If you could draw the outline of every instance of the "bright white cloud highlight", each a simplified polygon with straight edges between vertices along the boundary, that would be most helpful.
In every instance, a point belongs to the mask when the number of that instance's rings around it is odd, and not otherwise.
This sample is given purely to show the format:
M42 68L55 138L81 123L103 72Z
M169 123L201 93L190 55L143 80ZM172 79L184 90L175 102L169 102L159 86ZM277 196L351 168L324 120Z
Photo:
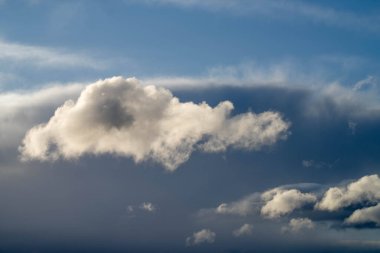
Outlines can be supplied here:
M272 145L281 139L285 139L290 124L282 119L281 115L276 112L265 112L260 114L248 113L231 116L233 105L228 101L221 102L214 108L205 103L195 104L191 102L181 102L166 89L153 86L142 86L136 78L113 77L88 85L82 92L77 100L69 100L59 107L47 123L33 127L26 135L20 148L23 159L55 160L59 158L74 159L86 154L93 154L97 155L107 153L131 157L137 162L150 159L160 163L167 169L172 171L188 159L192 152L196 149L206 152L218 152L223 151L230 147L239 149L258 150L265 146Z
M316 208L322 210L332 211L336 211L342 208L350 206L356 204L377 203L380 199L380 180L379 176L375 174L375 175L364 176L358 180L343 186L339 187L333 187L328 189L319 203L317 203Z
M235 237L248 236L252 234L253 226L254 225L249 224L245 224L243 225L239 228L233 231L233 234Z
M262 215L267 218L277 218L284 215L288 214L292 212L296 209L300 208L308 204L314 203L317 199L315 195L310 193L303 193L296 189L291 189L287 190L279 188L276 188L265 192L262 194L262 198L265 203L261 210Z
M186 238L186 245L188 246L197 245L203 243L214 243L216 237L216 233L208 229L203 229L199 231L194 233L193 234L193 235Z
M355 225L357 225L369 223L374 223L378 226L380 226L380 203L375 206L368 207L356 210L348 217L345 221L346 224Z
M0 105L1 109L0 120L0 149L10 149L14 150L19 144L28 129L42 121L48 119L49 115L54 112L55 108L68 99L76 98L81 90L83 89L83 85L79 84L68 84L64 86L56 85L44 88L40 90L26 91L8 92L0 94Z

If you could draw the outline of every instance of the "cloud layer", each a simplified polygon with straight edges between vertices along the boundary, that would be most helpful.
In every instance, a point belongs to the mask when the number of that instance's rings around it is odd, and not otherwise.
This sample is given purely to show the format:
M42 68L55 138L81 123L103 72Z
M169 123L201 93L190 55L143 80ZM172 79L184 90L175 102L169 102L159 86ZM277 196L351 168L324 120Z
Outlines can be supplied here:
M0 39L0 61L12 62L16 62L24 64L27 63L31 63L31 65L38 66L53 68L74 67L99 69L105 66L103 66L93 59L87 56L83 55L78 55L78 53L70 53L55 49L46 47L26 45L12 42L5 41Z
M77 101L70 100L57 109L53 117L46 123L33 127L26 135L20 148L23 159L54 160L61 158L70 159L77 158L85 154L103 154L108 153L131 157L137 162L151 159L161 164L167 169L172 171L188 159L192 152L197 149L206 152L218 152L223 151L230 147L249 150L258 150L265 146L272 145L280 139L285 139L288 133L289 123L283 120L281 115L276 112L265 112L260 114L248 113L231 116L233 105L228 101L221 102L216 107L212 107L205 103L197 104L190 102L181 102L166 89L153 86L141 86L136 78L129 78L115 77L96 82L87 86L82 92Z

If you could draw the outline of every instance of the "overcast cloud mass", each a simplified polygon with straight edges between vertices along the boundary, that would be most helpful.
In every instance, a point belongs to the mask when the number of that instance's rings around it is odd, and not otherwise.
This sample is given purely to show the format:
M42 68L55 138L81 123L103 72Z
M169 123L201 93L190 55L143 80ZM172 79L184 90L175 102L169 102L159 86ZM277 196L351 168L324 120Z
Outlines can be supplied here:
M380 251L380 73L380 30L379 21L380 3L376 1L285 1L143 0L88 1L2 0L0 4L0 210L0 252L82 253L87 252L266 252L359 253Z

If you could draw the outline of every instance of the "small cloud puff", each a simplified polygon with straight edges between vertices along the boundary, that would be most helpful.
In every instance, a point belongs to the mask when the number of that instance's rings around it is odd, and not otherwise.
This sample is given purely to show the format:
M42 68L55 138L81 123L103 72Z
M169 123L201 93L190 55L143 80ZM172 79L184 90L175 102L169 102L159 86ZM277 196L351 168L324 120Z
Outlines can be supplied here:
M140 209L146 211L150 212L154 212L156 209L156 208L152 203L148 202L144 202L140 205Z
M261 200L260 201L260 197L258 194L254 193L234 202L228 203L223 203L218 206L214 211L218 214L230 214L244 216L254 213L256 211L259 204Z
M193 234L193 235L186 238L186 245L189 246L197 245L203 243L214 243L216 236L216 234L212 231L208 229L203 229L199 231L194 233Z
M277 218L283 215L288 214L292 212L296 209L303 207L308 204L314 203L317 201L317 197L313 194L309 193L303 193L296 189L291 189L287 190L279 188L276 188L265 192L262 194L262 198L265 202L265 205L262 207L261 212L262 215L267 218Z
M287 137L290 123L284 121L279 113L270 111L257 114L249 112L232 116L233 104L228 101L221 102L215 107L211 107L205 102L198 104L190 102L180 102L178 98L173 96L169 90L152 86L142 86L136 78L113 77L88 85L81 93L77 101L69 100L56 110L48 122L34 127L28 131L19 149L24 160L36 159L40 160L73 159L78 158L86 154L93 154L98 155L107 153L131 157L137 162L150 159L162 164L167 170L173 171L181 164L188 160L192 152L197 149L206 152L221 152L230 147L239 149L258 150L265 146L272 145L278 141Z
M235 237L248 236L252 234L253 226L254 225L248 224L247 223L243 225L239 228L233 231L233 234Z
M282 231L285 232L298 232L302 230L311 229L313 229L315 226L313 221L308 218L294 218L290 220L288 225L282 228Z

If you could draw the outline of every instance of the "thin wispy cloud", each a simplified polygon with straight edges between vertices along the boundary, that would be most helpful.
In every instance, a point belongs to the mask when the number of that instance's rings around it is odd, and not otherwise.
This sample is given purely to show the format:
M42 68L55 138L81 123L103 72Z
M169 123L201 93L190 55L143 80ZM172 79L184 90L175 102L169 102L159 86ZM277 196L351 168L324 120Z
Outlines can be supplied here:
M77 52L70 52L50 47L38 46L31 45L13 42L8 41L0 39L0 62L5 63L11 63L30 66L34 67L53 68L82 68L101 69L105 67L103 64L88 56Z
M238 0L236 1L222 0L146 0L142 2L149 4L157 4L177 6L183 8L197 8L209 11L226 12L242 15L250 15L266 17L273 19L284 19L291 20L296 18L300 18L325 25L344 28L350 30L364 30L377 33L380 32L379 17L375 15L359 15L350 11L338 10L331 7L327 7L310 3L303 1L291 1L259 0L250 1Z

